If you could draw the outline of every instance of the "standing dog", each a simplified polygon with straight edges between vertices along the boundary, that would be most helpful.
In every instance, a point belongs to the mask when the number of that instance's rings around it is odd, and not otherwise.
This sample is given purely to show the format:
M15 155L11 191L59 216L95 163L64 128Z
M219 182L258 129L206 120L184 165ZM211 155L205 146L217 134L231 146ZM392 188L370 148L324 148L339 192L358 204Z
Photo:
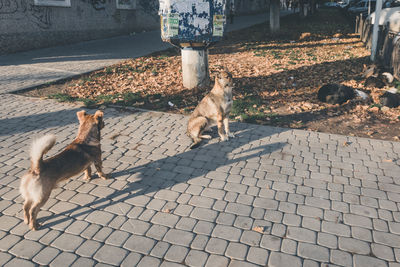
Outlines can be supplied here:
M29 225L30 229L36 230L39 226L36 220L38 212L48 199L52 190L56 187L58 182L67 179L84 171L86 180L91 179L91 169L90 165L94 163L99 176L104 179L107 179L107 175L102 172L102 168L100 138L100 131L104 126L102 111L97 111L94 115L86 114L85 111L79 111L77 115L80 125L76 139L59 154L47 159L43 160L43 155L47 153L54 145L56 140L54 135L46 135L36 140L32 143L30 155L31 165L30 170L23 177L20 186L20 192L25 201L23 206L24 216L24 222Z
M187 129L187 134L193 141L192 149L198 147L202 139L210 139L211 136L202 134L205 130L209 130L210 127L216 124L218 128L219 135L222 141L226 140L230 137L235 137L229 130L229 126L228 117L233 103L232 99L233 79L231 74L226 71L222 71L216 78L214 87L201 101L196 108L189 119Z

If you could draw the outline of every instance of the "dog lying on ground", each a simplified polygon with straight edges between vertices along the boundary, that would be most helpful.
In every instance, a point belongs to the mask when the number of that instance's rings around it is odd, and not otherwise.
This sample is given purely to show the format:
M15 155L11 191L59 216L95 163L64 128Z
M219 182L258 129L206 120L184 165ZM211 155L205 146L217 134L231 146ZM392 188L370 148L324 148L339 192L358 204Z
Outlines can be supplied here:
M50 158L43 160L43 156L54 146L56 139L54 135L46 135L36 140L32 143L30 155L31 164L30 169L22 178L20 186L20 192L24 200L23 210L24 214L24 222L29 225L30 229L37 230L39 226L36 219L40 209L47 201L52 191L60 181L65 180L84 171L86 180L91 179L91 168L90 166L93 162L100 178L107 179L107 175L102 172L101 148L100 143L100 131L104 126L102 111L98 111L93 115L88 114L84 111L79 111L77 115L80 125L76 139L60 153Z
M222 141L224 141L234 136L229 130L229 126L228 117L233 103L232 99L233 79L231 74L226 71L222 71L216 78L214 87L200 102L190 117L187 126L187 134L193 141L192 149L198 147L202 139L211 139L211 135L203 135L203 132L209 130L210 127L216 124L218 128L218 133Z
M367 87L371 87L382 88L386 86L386 85L390 85L394 80L394 78L392 74L388 72L384 72L382 67L379 66L375 64L373 64L369 66L364 65L363 72L363 77L366 78L364 85Z
M339 84L328 84L321 87L318 92L318 98L320 101L332 104L341 104L349 100L354 98L356 94L352 88Z

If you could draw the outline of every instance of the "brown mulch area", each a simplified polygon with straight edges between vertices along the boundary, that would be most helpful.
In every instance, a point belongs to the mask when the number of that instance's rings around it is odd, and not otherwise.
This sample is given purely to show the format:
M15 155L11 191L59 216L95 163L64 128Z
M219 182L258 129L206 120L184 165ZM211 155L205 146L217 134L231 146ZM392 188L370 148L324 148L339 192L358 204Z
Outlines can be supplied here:
M235 79L233 119L253 123L318 131L339 134L389 140L399 140L400 108L390 108L380 106L378 97L383 93L384 89L364 87L365 80L362 76L363 64L369 64L369 52L352 31L349 21L337 10L320 10L317 14L309 18L301 20L295 14L281 19L281 30L279 34L270 35L268 24L260 24L244 30L229 33L224 40L209 49L209 68L212 76L222 68L227 67ZM75 79L23 93L32 96L47 96L64 101L82 101L91 106L107 104L116 104L186 114L190 113L209 88L189 90L182 87L181 60L179 50L172 49L147 56L129 60ZM371 93L371 99L366 102L357 99L351 100L341 105L333 105L320 102L317 98L317 90L326 83L339 83Z

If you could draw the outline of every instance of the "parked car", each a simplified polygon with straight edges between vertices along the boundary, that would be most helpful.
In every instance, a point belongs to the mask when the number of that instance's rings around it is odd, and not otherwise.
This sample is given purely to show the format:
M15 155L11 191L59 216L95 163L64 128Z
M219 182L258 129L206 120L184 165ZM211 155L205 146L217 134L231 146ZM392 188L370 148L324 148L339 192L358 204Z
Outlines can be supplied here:
M326 2L322 5L325 7L339 7L338 3L334 2Z
M389 30L395 32L400 32L400 0L396 0L398 1L392 1L390 7L385 8L381 10L380 16L379 19L379 24L377 25L384 26L389 26ZM372 12L366 19L366 23L373 25L375 22L375 12Z
M366 13L375 11L376 4L376 0L362 0L358 2L353 6L349 8L348 9L349 14L353 15L357 15L361 13Z

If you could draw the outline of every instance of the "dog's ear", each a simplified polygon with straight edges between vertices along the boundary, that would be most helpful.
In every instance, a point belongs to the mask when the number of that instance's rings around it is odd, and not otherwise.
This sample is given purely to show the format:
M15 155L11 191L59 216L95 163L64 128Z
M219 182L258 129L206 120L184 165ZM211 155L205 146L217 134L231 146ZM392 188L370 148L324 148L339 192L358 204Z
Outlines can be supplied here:
M100 129L104 128L104 124L103 119L104 113L102 111L98 110L97 110L94 116L94 117L97 122L97 123L100 127Z
M79 122L83 122L83 121L85 117L86 113L83 109L82 111L77 112L77 115Z
M104 115L104 113L102 112L103 111L97 110L94 116L95 116L95 118L101 117L101 119Z

